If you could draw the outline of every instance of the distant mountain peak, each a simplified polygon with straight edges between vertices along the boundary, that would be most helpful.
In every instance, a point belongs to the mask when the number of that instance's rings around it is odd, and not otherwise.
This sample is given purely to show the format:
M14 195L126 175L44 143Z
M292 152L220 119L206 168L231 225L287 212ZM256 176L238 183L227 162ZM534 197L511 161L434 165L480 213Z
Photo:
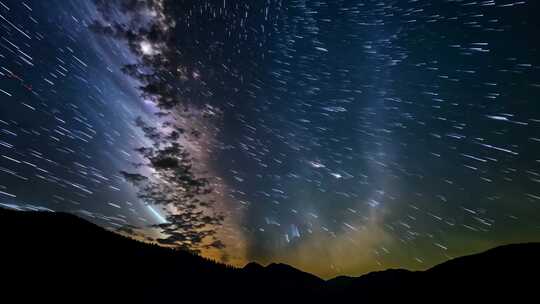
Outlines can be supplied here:
M249 271L259 271L264 269L264 266L256 262L251 262L247 264L243 267L244 270Z
M158 301L177 300L178 293L203 296L207 299L243 302L247 300L279 301L297 299L306 303L347 303L360 298L367 303L392 299L427 299L431 292L461 301L463 296L496 299L505 295L517 296L536 295L536 281L528 279L540 273L540 243L535 243L501 246L482 253L456 258L424 271L411 271L403 269L392 269L370 273L359 277L340 276L327 281L283 263L272 263L265 267L258 263L252 262L239 269L206 260L198 256L129 239L104 229L74 215L58 213L23 212L0 209L0 234L3 277L10 279L3 286L7 291L29 296L27 292L16 292L18 288L40 290L52 300L64 297L69 298L69 292L96 298L98 302L111 295L124 301L126 296L140 303L141 295L146 302L154 303ZM163 290L175 290L165 294ZM230 290L242 290L232 294ZM50 277L51 272L55 274L55 278Z

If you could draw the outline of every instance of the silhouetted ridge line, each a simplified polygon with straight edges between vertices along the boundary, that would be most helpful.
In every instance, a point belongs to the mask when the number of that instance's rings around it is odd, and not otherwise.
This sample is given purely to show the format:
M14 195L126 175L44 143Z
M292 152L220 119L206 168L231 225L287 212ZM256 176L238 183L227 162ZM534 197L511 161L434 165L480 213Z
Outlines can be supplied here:
M47 212L21 212L0 208L2 283L3 298L14 296L21 301L33 298L43 300L77 301L81 299L100 302L112 300L156 303L160 301L181 302L187 298L204 302L213 301L257 302L280 301L287 303L294 300L309 303L329 302L367 302L393 299L406 300L431 300L441 298L462 301L473 298L486 299L516 298L536 296L537 284L535 279L540 269L540 243L517 244L498 247L482 253L453 259L425 271L412 271L397 269L375 272L358 277L341 276L327 281L285 264L273 263L265 267L256 263L249 263L243 268L237 268L214 262L193 254L136 241L107 230L71 214Z

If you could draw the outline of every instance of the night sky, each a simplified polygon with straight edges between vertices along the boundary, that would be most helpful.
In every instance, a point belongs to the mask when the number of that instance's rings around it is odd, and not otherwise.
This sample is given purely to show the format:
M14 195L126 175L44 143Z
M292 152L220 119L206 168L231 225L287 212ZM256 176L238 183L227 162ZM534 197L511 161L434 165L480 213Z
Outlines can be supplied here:
M0 0L0 206L17 209L69 211L111 229L140 228L142 234L159 241L163 234L156 225L186 221L175 216L184 210L204 210L205 214L221 215L219 223L211 222L221 245L199 247L202 255L240 266L249 261L284 262L326 278L338 275L356 275L392 267L424 269L451 258L514 242L540 241L540 42L539 3L535 1L482 1L440 0L380 1L372 0L266 1L79 0L34 1ZM153 144L143 126L152 127L160 136L162 146L178 143L190 156L174 156L189 163L191 177L208 179L210 193L196 193L196 208L188 190L167 182L162 173L176 168L146 159L137 148ZM141 196L141 189L122 173L135 171L168 188L181 203L165 204ZM186 223L185 228L201 232L202 226ZM173 128L181 128L180 136L167 136ZM149 80L166 85L146 88ZM137 64L136 70L126 71L127 64Z

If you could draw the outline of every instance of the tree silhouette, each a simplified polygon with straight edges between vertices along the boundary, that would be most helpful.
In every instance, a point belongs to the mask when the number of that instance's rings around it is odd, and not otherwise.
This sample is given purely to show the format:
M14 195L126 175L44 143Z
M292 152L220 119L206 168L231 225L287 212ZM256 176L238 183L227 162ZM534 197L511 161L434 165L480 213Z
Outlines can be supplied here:
M181 138L179 130L165 131L160 131L155 127L149 126L139 117L136 122L138 127L142 129L146 138L153 143L149 146L141 147L136 149L145 162L133 164L137 168L149 168L152 173L145 175L138 173L121 171L122 175L138 189L138 195L140 199L147 203L165 207L172 212L165 217L167 221L153 226L159 228L166 237L156 240L161 244L170 245L187 250L197 252L205 248L222 248L223 244L215 238L216 228L223 222L223 216L211 209L213 201L207 197L212 191L207 178L196 176L192 168L192 160L189 154L179 142Z
M90 29L99 34L125 41L138 59L136 63L125 64L122 71L140 82L140 91L143 98L154 102L161 110L156 115L161 118L173 115L181 116L205 94L193 81L193 69L189 64L189 58L178 54L174 29L174 21L163 16L173 13L176 4L172 1L136 0L94 0L101 18L90 25ZM177 125L174 120L163 123L160 129L148 125L139 117L135 124L144 131L144 136L151 142L150 146L140 147L135 150L143 157L144 162L134 164L135 168L145 168L152 172L145 175L137 172L121 172L125 179L137 187L139 198L148 203L164 207L173 212L166 216L167 222L156 225L166 237L156 240L162 244L171 245L184 249L197 252L207 247L222 248L223 244L215 237L216 229L223 221L223 216L212 209L213 201L208 198L212 188L206 178L196 176L193 169L193 160L182 144L185 130ZM186 137L197 138L198 130L190 130ZM144 51L142 44L156 50L150 53ZM148 19L148 12L159 12L152 18ZM117 18L119 13L125 18Z

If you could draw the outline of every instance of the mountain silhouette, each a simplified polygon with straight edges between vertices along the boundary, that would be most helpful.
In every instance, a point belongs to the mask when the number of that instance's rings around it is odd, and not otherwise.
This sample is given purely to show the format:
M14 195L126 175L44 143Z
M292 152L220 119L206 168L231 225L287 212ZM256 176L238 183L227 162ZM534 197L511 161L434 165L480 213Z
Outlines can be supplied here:
M538 302L540 259L540 243L517 244L498 247L485 252L450 260L425 271L412 271L397 269L375 272L358 277L342 276L326 281L288 265L275 263L265 266L251 262L243 268L237 268L218 263L184 251L179 251L133 240L102 228L76 216L67 213L14 211L0 208L0 283L1 299L18 299L12 303L28 300L67 302L107 302L115 301L141 303L182 303L188 301L258 303L276 302L291 303L369 303L392 300L424 302L462 302L510 299L514 301L527 299L531 303Z

